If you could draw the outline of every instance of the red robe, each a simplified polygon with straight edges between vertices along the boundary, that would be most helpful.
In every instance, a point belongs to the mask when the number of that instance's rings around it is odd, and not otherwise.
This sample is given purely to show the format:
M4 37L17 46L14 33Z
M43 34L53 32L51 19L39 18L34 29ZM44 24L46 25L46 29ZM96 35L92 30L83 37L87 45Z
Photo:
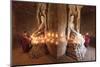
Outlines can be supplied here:
M90 36L89 35L85 35L85 46L88 46L90 42Z
M24 52L28 52L30 48L29 46L30 44L30 40L24 36L21 38L21 45Z

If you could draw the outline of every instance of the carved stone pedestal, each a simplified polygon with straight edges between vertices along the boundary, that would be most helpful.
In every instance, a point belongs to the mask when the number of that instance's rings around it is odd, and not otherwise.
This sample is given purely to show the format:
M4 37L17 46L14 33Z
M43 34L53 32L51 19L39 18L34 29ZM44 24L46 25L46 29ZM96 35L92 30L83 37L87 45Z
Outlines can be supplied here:
M69 42L67 45L67 55L68 55L77 60L80 61L83 59L86 52L86 48L81 45L77 43Z

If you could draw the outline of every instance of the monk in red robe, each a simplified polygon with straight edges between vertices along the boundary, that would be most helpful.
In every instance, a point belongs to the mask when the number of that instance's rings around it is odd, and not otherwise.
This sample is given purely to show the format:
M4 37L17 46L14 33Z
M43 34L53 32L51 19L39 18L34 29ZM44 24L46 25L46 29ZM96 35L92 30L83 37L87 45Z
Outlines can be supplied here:
M88 33L86 33L84 37L85 41L85 43L84 43L86 47L88 47L90 43L90 37Z
M24 52L29 52L29 51L31 47L31 39L29 35L25 32L22 34L21 43L21 45Z

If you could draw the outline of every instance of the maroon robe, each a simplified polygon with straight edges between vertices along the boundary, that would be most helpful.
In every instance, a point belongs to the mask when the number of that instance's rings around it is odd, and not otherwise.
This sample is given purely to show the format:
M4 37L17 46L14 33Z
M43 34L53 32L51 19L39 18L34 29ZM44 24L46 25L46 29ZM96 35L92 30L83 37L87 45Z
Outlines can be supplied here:
M28 52L30 48L30 43L31 41L27 38L24 36L22 36L21 41L21 46L24 52Z
M89 35L85 35L85 43L84 43L86 47L89 45L90 41L90 36Z

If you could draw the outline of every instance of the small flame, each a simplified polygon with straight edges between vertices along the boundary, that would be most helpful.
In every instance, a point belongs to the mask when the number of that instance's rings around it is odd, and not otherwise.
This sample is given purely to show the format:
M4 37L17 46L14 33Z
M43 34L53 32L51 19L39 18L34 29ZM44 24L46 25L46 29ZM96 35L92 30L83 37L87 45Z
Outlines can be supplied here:
M58 34L56 32L55 37L58 38Z
M54 33L50 34L53 36L51 37L54 37Z

